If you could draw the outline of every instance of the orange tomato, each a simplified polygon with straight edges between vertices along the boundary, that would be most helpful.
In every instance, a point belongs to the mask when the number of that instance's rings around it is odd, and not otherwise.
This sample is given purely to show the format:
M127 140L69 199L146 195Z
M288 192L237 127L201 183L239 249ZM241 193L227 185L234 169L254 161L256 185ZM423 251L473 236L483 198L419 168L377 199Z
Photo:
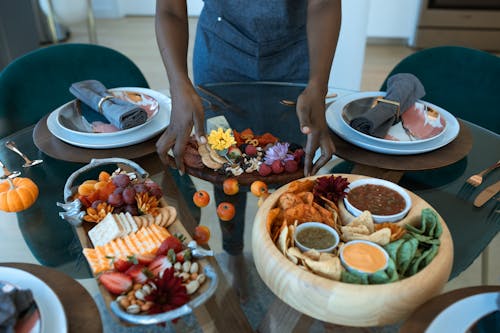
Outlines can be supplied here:
M205 207L209 204L210 200L210 195L204 190L198 190L200 191L196 191L193 196L193 200L194 204L198 207Z
M236 212L235 209L234 205L228 202L223 202L218 205L218 206L216 210L218 216L220 220L225 221L229 221L234 218Z
M250 189L251 189L251 193L258 197L259 197L264 194L268 193L268 187L266 183L262 181L257 181L259 180L252 182Z
M196 242L201 245L207 244L210 238L210 230L207 226L203 225L200 225L195 228L193 237Z
M223 190L226 195L234 195L238 193L239 191L239 184L237 179L233 177L232 177L224 180L223 185Z

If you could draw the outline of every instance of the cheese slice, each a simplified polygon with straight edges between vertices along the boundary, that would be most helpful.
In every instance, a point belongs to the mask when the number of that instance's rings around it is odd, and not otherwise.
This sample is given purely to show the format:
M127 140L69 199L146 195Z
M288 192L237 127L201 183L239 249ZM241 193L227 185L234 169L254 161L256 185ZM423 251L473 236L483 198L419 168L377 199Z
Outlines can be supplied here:
M123 228L115 219L113 214L108 213L104 219L100 222L95 225L88 233L89 238L94 246L101 246L118 237L123 236L124 232Z
M132 230L132 228L131 226L126 218L124 213L118 213L120 214L115 214L115 216L119 223L121 224L125 231L127 236Z
M130 227L131 225L132 232L137 232L138 228L137 224L135 220L132 215L128 212L126 212L125 215L126 218L129 223Z

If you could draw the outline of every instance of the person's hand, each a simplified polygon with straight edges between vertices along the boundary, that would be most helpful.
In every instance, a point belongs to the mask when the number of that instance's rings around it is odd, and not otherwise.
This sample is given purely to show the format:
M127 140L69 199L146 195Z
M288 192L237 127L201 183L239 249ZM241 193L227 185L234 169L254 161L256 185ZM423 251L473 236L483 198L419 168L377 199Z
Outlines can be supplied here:
M298 98L296 110L302 132L307 135L307 141L305 149L304 172L305 176L313 175L330 160L335 151L335 147L330 135L325 116L325 94L321 91L308 86L301 94ZM317 148L321 148L321 155L314 165L312 164Z
M171 90L172 96L172 108L170 122L168 126L157 142L156 145L157 152L162 162L176 168L183 174L185 170L184 161L184 153L185 147L190 137L193 126L194 126L196 138L201 143L206 143L204 131L204 115L202 103L200 98L191 84L187 84L183 87L179 87ZM175 159L175 164L170 161L168 155L171 148Z

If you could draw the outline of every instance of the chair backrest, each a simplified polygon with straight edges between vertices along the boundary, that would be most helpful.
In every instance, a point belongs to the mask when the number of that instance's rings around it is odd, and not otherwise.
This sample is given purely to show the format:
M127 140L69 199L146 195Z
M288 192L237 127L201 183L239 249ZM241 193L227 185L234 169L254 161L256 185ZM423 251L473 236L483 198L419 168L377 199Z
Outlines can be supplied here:
M73 95L69 92L69 88L72 83L89 79L99 80L108 88L131 86L149 88L148 83L138 67L125 55L115 50L102 46L91 44L70 44L60 44L35 50L16 59L0 72L0 137L4 136L39 121L44 116L63 104L73 99Z
M397 73L411 73L417 76L425 87L426 93L422 100L438 105L458 117L500 134L500 58L490 53L468 48L455 46L442 46L421 50L407 57L397 64L387 77ZM381 90L386 91L387 78L382 85Z

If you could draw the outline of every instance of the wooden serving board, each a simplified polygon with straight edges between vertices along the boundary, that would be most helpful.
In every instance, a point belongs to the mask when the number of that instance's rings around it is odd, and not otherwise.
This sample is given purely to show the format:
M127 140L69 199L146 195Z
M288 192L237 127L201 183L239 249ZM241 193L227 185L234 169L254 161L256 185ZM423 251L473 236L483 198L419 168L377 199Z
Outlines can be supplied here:
M335 324L362 327L387 325L395 323L407 317L419 306L429 299L439 294L447 281L451 271L453 260L453 242L449 231L444 221L439 217L443 230L439 252L429 265L413 276L392 283L376 285L364 285L352 284L331 280L301 269L290 261L283 255L272 241L266 226L267 215L270 209L274 208L279 197L287 189L288 184L279 189L266 199L259 209L255 218L252 236L252 245L256 267L259 274L268 287L284 302L298 311L319 320ZM408 191L413 204L407 216L399 224L409 223L414 224L420 223L420 213L422 208L433 207L416 195ZM336 174L347 178L351 182L358 179L368 177L346 174ZM305 178L314 179L324 175Z
M79 240L83 248L93 248L93 245L90 240L88 236L88 232L92 227L95 223L86 222L84 221L81 226L77 227L76 230ZM183 225L179 219L176 219L174 223L170 225L167 229L171 235L177 234L181 234L186 237L185 243L187 244L192 238ZM102 295L106 305L111 314L112 312L110 308L110 303L116 298L112 295L98 282L100 291ZM209 283L208 278L192 296L191 294L191 299L197 297L203 293L208 289ZM203 272L204 268L209 264L207 259L196 259L199 265L199 272ZM125 325L134 325L121 320L115 316L116 320ZM163 198L160 202L167 203ZM95 277L97 278L97 274Z

